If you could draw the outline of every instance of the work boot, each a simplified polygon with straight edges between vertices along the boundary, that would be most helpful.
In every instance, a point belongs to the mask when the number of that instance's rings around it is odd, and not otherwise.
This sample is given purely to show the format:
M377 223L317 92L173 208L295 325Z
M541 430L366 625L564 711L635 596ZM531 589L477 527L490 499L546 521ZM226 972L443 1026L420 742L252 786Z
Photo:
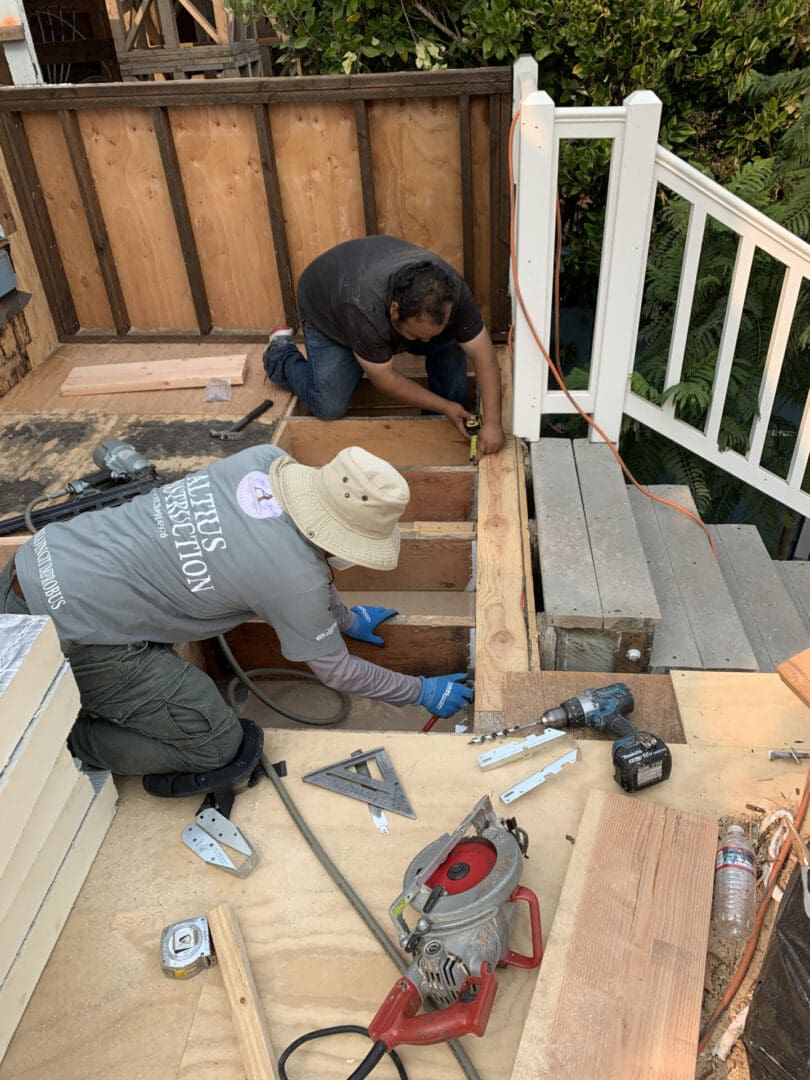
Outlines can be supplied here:
M263 747L263 729L251 721L242 719L241 723L243 730L242 745L233 760L222 768L198 773L173 772L162 774L148 774L143 776L143 786L148 793L157 797L176 798L204 795L213 797L208 804L216 806L225 816L229 815L235 792L257 783L261 770L260 760Z
M291 327L283 326L277 326L271 331L268 342L263 354L263 365L267 377L283 389L290 389L289 385L284 378L283 367L285 356L284 346L291 345L294 333Z

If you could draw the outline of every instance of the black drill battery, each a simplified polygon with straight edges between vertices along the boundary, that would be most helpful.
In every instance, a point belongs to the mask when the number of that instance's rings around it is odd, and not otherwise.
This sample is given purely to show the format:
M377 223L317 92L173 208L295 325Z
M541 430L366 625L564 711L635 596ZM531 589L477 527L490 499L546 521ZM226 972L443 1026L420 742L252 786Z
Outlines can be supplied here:
M671 773L672 758L668 746L657 736L648 732L640 731L616 740L613 747L614 778L626 792L634 792L668 779Z

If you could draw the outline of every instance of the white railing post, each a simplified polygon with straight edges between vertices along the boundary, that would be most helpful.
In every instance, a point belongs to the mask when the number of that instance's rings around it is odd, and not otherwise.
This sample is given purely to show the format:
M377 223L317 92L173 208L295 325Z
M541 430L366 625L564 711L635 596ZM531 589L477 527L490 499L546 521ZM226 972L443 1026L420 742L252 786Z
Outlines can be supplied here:
M625 98L626 119L621 137L613 145L591 362L594 403L593 417L612 441L618 440L629 382L634 363L656 186L654 170L661 111L661 100L652 91L637 91ZM588 436L595 441L602 441L592 428Z
M14 85L40 84L44 81L34 46L26 13L21 0L0 0L0 24L4 28L5 36L0 46L3 50L8 68Z
M548 348L551 318L555 227L555 197L557 182L557 150L554 135L554 103L546 92L533 92L522 100L520 117L516 130L520 153L515 165L516 176L515 253L520 291L534 325L544 344ZM515 435L533 441L539 439L543 395L548 369L519 304L513 282L512 298L514 334L513 403L513 431Z

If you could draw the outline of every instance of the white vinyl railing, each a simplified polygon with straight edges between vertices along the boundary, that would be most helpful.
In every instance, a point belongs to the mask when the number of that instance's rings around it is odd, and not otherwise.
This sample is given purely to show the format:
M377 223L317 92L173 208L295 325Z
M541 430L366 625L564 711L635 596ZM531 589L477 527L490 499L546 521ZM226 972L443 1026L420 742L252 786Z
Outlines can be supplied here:
M578 404L596 420L614 442L619 436L623 414L630 416L805 516L810 517L810 493L801 490L810 454L810 395L804 406L787 475L784 479L763 467L762 456L800 290L810 273L810 246L657 144L662 103L651 91L633 92L619 108L557 108L547 94L536 91L536 63L523 57L515 65L515 101L521 112L514 139L515 185L515 252L520 289L532 320L545 345L550 340L558 159L561 140L612 139L612 150L588 389L571 392ZM691 204L666 370L665 389L680 382L707 216L721 223L739 237L715 370L711 401L703 430L678 419L672 399L659 407L629 388L637 350L638 332L656 190L659 183ZM759 394L758 409L746 454L720 448L718 441L752 263L759 249L785 267L781 293L771 332ZM530 441L538 440L542 415L575 411L550 374L513 293L514 331L513 431Z

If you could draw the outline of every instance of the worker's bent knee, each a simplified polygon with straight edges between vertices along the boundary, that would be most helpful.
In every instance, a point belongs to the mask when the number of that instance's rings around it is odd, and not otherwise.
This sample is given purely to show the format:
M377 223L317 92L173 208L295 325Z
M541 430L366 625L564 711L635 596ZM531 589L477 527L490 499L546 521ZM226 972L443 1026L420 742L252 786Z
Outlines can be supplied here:
M346 415L348 404L341 401L316 399L306 403L307 407L314 417L324 420L334 420L341 419Z

